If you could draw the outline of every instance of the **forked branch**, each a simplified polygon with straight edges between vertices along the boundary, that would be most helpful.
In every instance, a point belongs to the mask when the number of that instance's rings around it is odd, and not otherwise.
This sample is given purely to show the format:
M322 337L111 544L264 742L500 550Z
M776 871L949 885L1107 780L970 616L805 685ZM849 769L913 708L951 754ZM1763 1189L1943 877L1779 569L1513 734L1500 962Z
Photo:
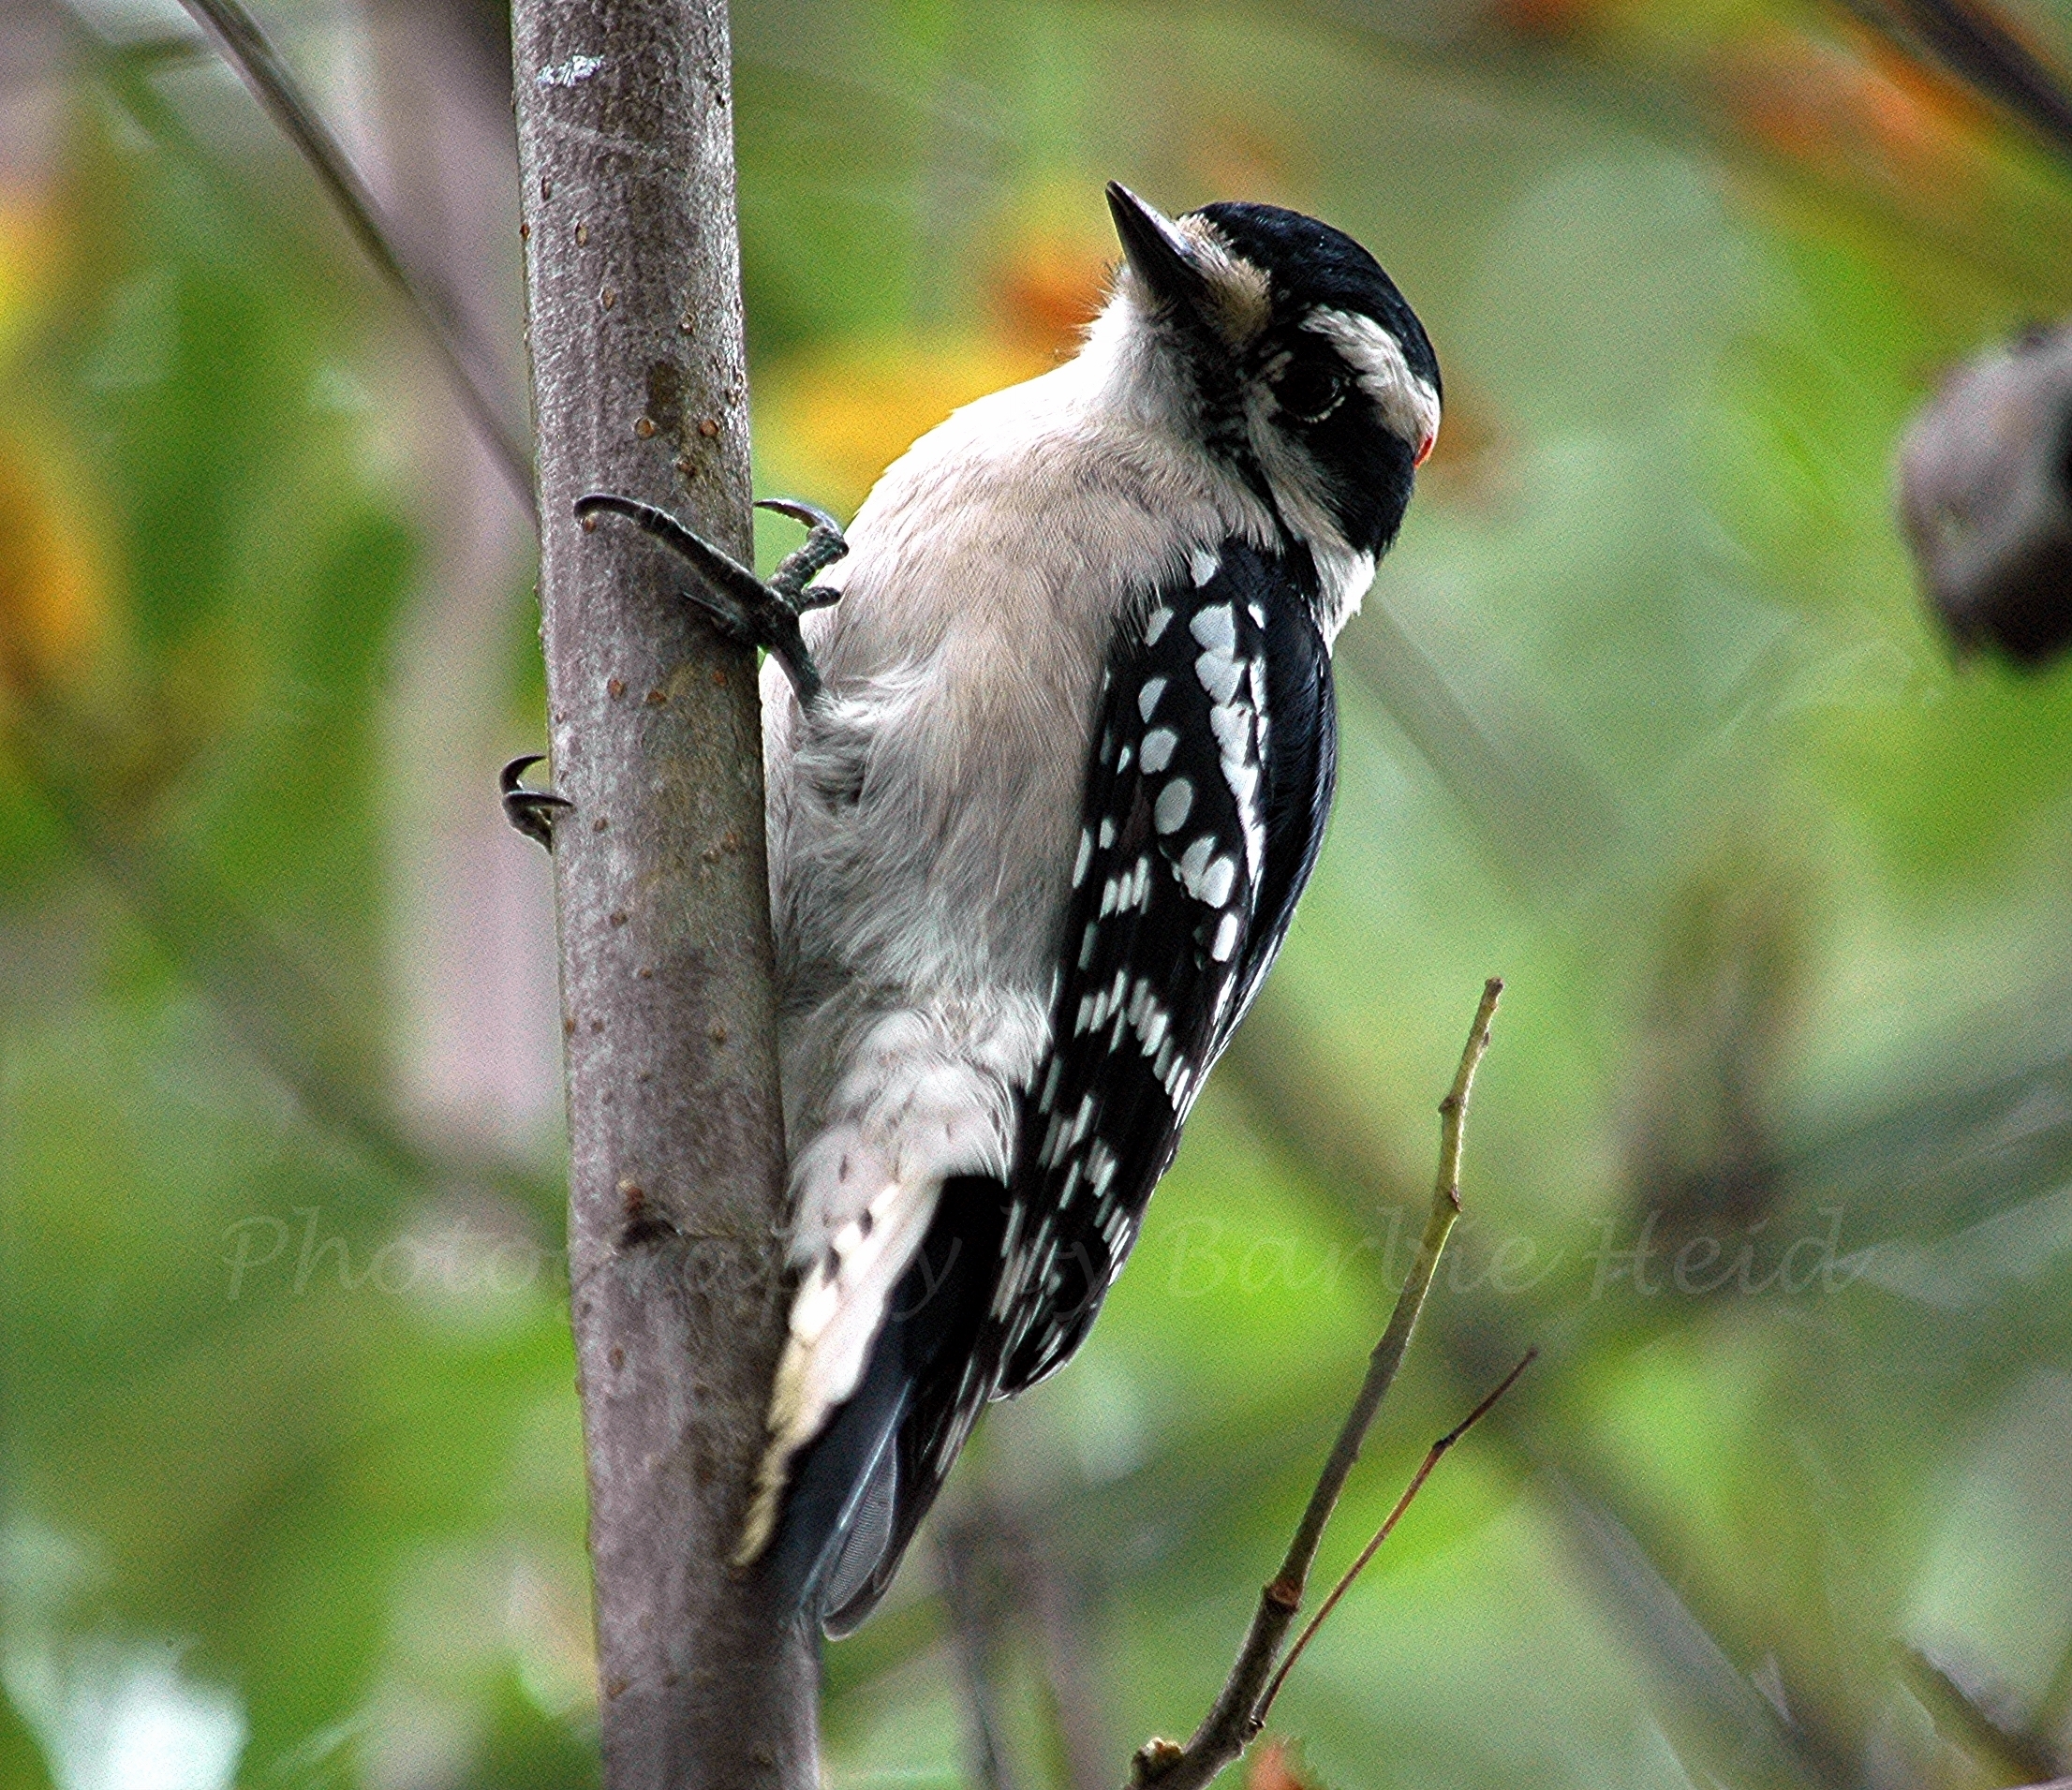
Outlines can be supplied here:
M1240 1755L1263 1726L1267 1709L1297 1655L1315 1631L1314 1620L1281 1665L1281 1645L1300 1608L1309 1575L1326 1527L1376 1415L1399 1369L1443 1252L1460 1209L1459 1169L1467 1109L1503 984L1492 977L1484 989L1452 1086L1440 1104L1441 1146L1433 1195L1419 1248L1362 1383L1275 1577L1266 1586L1229 1676L1206 1717L1185 1746L1155 1738L1137 1752L1132 1784L1165 1790L1197 1790ZM1505 1392L1527 1363L1523 1361L1466 1420L1434 1447L1388 1521L1317 1615L1321 1620L1380 1545L1444 1452Z

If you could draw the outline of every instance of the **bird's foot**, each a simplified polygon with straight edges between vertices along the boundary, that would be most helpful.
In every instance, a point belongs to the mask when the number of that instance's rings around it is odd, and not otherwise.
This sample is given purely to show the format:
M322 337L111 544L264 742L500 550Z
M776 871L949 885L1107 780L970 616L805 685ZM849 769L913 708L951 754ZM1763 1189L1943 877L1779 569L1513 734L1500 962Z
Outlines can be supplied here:
M552 791L536 791L524 788L522 780L526 769L541 761L541 755L524 755L508 762L499 776L499 787L505 817L512 827L553 852L553 821L556 811L572 808L570 800Z
M755 507L784 515L806 525L809 531L805 541L779 563L769 584L797 614L834 604L841 592L827 586L811 584L811 579L848 553L848 544L840 525L829 512L803 499L779 497L758 499Z
M809 582L848 550L839 524L824 510L797 499L764 499L757 504L807 525L807 540L782 561L767 584L723 551L691 531L667 511L638 500L606 493L591 493L576 500L575 512L585 519L600 510L622 515L673 549L701 574L701 587L686 592L732 637L770 650L783 664L802 704L811 704L821 692L821 680L799 628L801 615L836 601L840 592Z

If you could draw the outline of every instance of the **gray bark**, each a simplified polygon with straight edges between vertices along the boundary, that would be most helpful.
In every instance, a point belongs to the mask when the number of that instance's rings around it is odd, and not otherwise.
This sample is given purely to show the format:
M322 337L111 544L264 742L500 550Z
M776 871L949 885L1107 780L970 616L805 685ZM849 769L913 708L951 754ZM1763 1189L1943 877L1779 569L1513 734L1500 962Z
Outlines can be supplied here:
M725 8L722 0L516 0L513 34L542 534L540 572L555 784L575 806L556 821L556 867L571 1155L570 1274L588 1464L602 1730L607 1790L815 1784L815 1645L724 1564L736 1536L783 1325L777 1238L784 1175L767 913L760 724L752 656L719 640L678 593L688 575L643 534L612 522L586 532L570 516L575 496L600 488L664 504L741 558L749 553L748 465Z

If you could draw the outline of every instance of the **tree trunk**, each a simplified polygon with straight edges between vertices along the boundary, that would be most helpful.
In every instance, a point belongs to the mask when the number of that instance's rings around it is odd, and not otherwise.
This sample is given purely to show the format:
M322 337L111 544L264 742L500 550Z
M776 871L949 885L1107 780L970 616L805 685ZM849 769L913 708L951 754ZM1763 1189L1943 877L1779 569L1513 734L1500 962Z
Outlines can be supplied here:
M599 488L662 503L743 559L750 546L746 395L732 147L729 39L723 0L515 0L514 67L539 458L542 599L555 783L575 805L555 825L571 1164L570 1269L589 1479L602 1736L607 1790L815 1785L815 1644L729 1570L784 1320L777 1239L785 1176L766 889L760 720L752 655L719 640L678 593L686 575L645 535L609 521L590 533L571 518L574 498Z

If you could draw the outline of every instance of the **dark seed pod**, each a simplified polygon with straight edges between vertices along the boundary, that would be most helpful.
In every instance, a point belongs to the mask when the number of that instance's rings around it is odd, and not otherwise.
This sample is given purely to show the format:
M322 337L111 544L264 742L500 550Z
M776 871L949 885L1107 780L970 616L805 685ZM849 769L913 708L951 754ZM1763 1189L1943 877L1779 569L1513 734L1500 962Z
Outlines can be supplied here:
M1899 451L1900 510L1927 597L1961 652L1988 648L2022 666L2041 666L2072 644L2072 324L2031 330L2012 345L1980 357L1954 374L1914 422Z

